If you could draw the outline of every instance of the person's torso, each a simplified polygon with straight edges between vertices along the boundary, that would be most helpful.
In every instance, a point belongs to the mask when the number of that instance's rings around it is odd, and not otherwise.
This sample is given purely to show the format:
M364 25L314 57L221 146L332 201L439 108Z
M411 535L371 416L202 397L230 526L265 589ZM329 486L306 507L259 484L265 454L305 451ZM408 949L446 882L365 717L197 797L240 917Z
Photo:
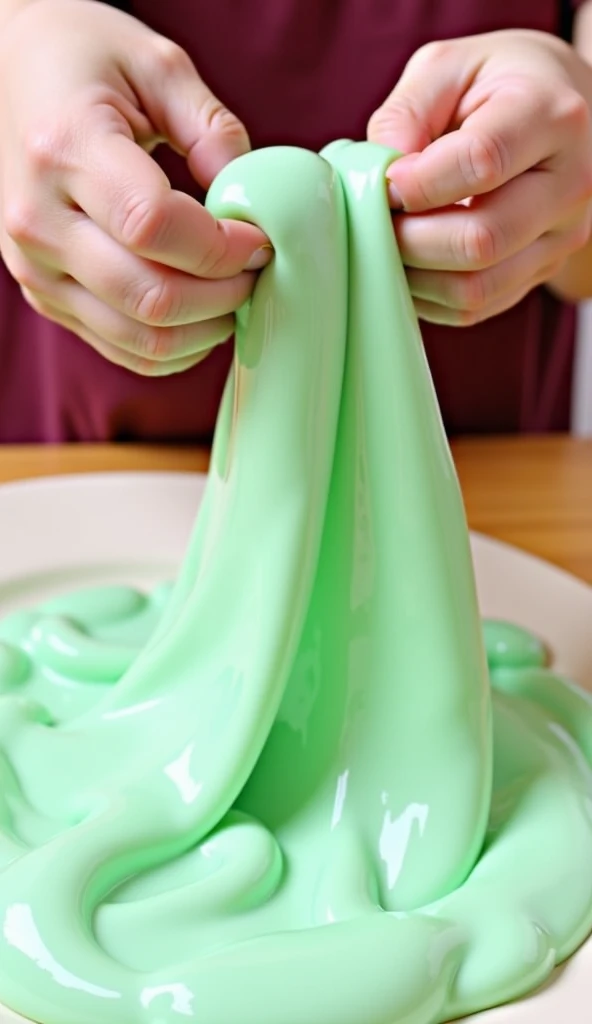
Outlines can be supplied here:
M368 118L393 87L411 54L425 42L501 29L528 28L559 32L560 0L514 0L508 5L495 0L215 0L130 0L131 13L185 47L205 81L246 124L254 147L289 143L317 150L336 137L363 139ZM0 439L17 439L26 433L94 439L112 437L195 440L210 434L229 359L228 347L183 376L146 380L104 362L80 341L22 309L8 286L0 281L0 303L11 305L14 331L20 326L19 351L8 352L9 339L0 339ZM572 313L563 309L540 288L503 316L464 331L423 325L423 336L449 431L539 429L565 426L571 356ZM175 186L199 195L181 159L166 151L157 154ZM33 401L17 384L27 373L33 385L38 425L26 428L27 408ZM7 372L18 381L9 395ZM12 409L10 425L5 411L8 402Z

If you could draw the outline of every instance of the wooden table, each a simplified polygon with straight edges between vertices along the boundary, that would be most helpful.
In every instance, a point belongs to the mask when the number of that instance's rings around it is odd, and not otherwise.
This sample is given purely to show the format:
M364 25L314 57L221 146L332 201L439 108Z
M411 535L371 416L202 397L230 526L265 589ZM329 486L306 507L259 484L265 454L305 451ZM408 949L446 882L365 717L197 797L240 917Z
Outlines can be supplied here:
M592 583L592 442L560 437L545 438L475 439L456 442L453 448L471 528L516 545L559 565ZM0 447L0 481L38 476L91 471L167 470L184 471L206 470L209 455L205 450L143 446L95 446L73 445L50 447Z

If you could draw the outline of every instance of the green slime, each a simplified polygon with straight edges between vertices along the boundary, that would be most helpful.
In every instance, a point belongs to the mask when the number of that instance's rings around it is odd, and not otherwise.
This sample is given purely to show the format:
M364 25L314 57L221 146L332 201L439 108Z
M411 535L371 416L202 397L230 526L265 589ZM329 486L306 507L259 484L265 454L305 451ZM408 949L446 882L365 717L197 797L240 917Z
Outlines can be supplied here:
M7 618L0 627L0 1000L21 1014L45 1024L173 1024L184 1018L211 1024L433 1024L514 998L542 982L592 931L592 705L589 697L547 670L541 643L510 625L479 621L467 530L458 486L394 237L385 194L385 171L394 154L367 144L337 143L320 155L289 148L256 152L236 161L217 179L207 202L216 215L253 221L271 237L276 253L238 319L236 358L222 404L206 495L179 581L147 597L122 587L86 591Z

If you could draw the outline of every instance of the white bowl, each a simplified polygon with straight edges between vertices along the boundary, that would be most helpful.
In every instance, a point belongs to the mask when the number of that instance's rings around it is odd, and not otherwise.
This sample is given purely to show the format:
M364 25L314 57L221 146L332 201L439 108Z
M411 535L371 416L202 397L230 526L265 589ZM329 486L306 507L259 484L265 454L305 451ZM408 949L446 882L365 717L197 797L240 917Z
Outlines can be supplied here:
M174 574L184 554L206 479L202 475L137 473L133 474L101 474L36 480L0 486L0 617L17 608L36 603L56 593L81 586L112 582L146 587ZM552 650L555 666L592 692L592 644L589 637L592 618L592 588L565 573L526 554L476 534L472 543L482 615L510 620L540 635ZM536 993L523 1001L472 1016L472 1024L555 1024L563 1020L571 1024L589 1024L592 1012L592 939ZM0 1024L23 1024L23 1018L0 1006Z

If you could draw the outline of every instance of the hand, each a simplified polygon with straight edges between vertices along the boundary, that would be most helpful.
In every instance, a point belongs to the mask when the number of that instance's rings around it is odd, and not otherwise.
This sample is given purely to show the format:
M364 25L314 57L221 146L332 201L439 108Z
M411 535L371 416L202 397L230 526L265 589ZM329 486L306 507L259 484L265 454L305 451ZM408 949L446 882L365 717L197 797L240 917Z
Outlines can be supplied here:
M186 369L233 332L234 312L250 294L255 275L247 271L264 265L271 253L265 236L253 226L236 222L218 222L195 200L173 189L149 152L163 140L185 156L193 176L205 188L225 163L249 149L245 127L208 91L185 52L132 18L103 4L76 0L45 0L27 6L9 20L0 38L0 253L33 309L72 330L111 361L143 374L168 374Z
M571 254L585 245L590 237L592 185L592 69L566 44L551 36L531 31L506 31L429 45L413 56L396 88L369 122L369 138L407 153L389 168L391 206L405 212L393 219L418 317L440 324L470 325L508 309L534 287L553 278Z

